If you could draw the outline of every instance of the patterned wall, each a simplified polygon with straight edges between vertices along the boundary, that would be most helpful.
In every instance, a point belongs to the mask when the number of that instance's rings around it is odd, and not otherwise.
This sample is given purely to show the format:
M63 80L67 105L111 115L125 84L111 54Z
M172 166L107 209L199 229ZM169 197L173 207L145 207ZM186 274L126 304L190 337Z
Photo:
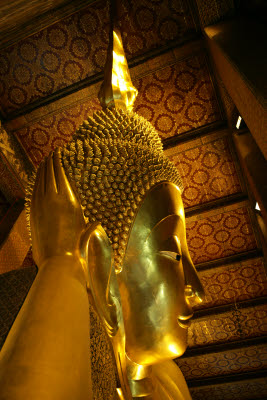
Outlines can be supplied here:
M21 269L24 260L28 253L30 246L30 239L28 230L25 210L23 210L18 217L5 241L1 244L0 249L0 275L9 271L16 269ZM8 218L8 215L5 217Z
M261 378L263 379L248 380L230 383L221 384L216 386L209 386L197 388L193 388L190 390L193 400L216 400L214 399L223 400L261 400L266 399L267 395L267 378Z
M5 274L1 273L0 276L0 342L0 348L1 348L8 333L17 314L20 309L36 275L37 270L34 266L33 268L29 268L18 271L11 271Z
M212 316L200 318L193 320L188 333L188 339L189 347L196 347L218 343L230 342L246 338L263 336L267 334L267 311L266 306L262 305L254 307L250 307L241 309L237 309L233 304L233 310Z
M1 124L0 120L0 150L3 155L5 159L5 164L10 166L10 170L14 170L14 175L16 175L18 180L20 181L22 186L26 187L28 183L28 180L32 172L33 167L23 149L20 145L16 138L14 134L9 132L8 134ZM3 178L2 177L1 182Z
M172 137L189 130L202 126L220 119L220 112L208 69L207 62L205 55L201 54L180 62L175 65L164 68L152 74L150 74L134 82L139 92L135 105L135 110L151 122L159 133L162 139Z
M40 98L44 97L94 74L102 70L104 65L108 40L109 20L107 2L100 0L71 16L64 19L0 52L0 109L4 116ZM158 1L140 0L136 1L124 0L122 4L122 10L120 18L122 22L123 41L128 59L165 44L173 40L187 40L195 29L187 1L163 0ZM130 14L126 10L131 10Z
M182 178L184 187L183 198L184 207L186 208L201 204L236 193L242 192L241 186L237 172L228 137L225 135L225 131L216 135L209 135L174 147L165 151L165 153L175 165L179 171Z
M22 144L33 164L37 166L45 156L49 154L49 152L57 147L62 146L70 140L76 129L83 121L88 116L93 114L93 112L101 108L97 99L92 99L85 103L76 105L58 113L50 114L15 132L14 133Z
M102 70L107 46L108 16L105 1L101 0L29 37L0 53L0 110L6 115L95 74ZM189 347L194 348L218 343L226 345L225 351L184 358L177 360L187 379L204 378L235 373L260 370L266 367L266 349L261 345L227 351L227 344L247 338L264 337L267 333L267 308L261 305L241 308L237 302L265 296L267 291L266 277L263 259L259 258L199 271L206 293L206 301L195 306L197 310L232 304L230 311L195 318L189 330ZM140 92L134 109L153 123L163 140L171 138L223 119L211 76L207 55L203 47L181 56L179 48L152 59L131 69L134 83ZM242 194L244 190L231 141L225 129L185 142L164 151L181 172L185 188L183 199L186 208L202 205L214 200L225 199L230 195ZM52 150L70 140L78 125L89 115L100 108L97 98L99 84L98 83L6 123L7 129L11 129L35 166ZM195 26L186 0L123 0L121 17L124 43L128 60L144 55L148 51L170 45L174 41L187 41L195 31ZM189 247L193 260L197 264L219 259L258 248L248 203L244 202L198 214L187 219L187 234ZM92 330L91 335L92 345L95 349L93 356L93 378L96 386L95 399L106 399L112 392L116 378L103 330L91 312ZM218 400L264 399L266 393L267 383L260 379L256 381L231 383L191 389L193 399ZM202 7L201 24L206 25L204 17L209 10L211 17L218 18L226 12L226 6L232 7L232 1L219 3L198 0L198 6ZM14 278L12 294L2 293L7 298L12 297L10 310L0 313L1 318L11 324L8 314L18 312L12 306L20 292L20 282ZM34 271L29 266L34 265L28 241L23 251L25 258L20 271L22 279L30 286L24 271Z
M185 131L216 121L221 118L215 94L208 71L206 56L201 54L191 57L184 61L177 61L174 65L162 68L147 74L145 77L137 78L133 81L140 92L135 105L135 110L154 124L162 138L172 137ZM84 100L80 103L67 107L63 110L48 113L45 117L41 116L31 123L19 129L14 132L34 164L38 165L44 156L48 154L50 150L67 142L84 119L100 108L95 93L92 98ZM97 93L98 85L92 91ZM185 80L189 83L184 84Z
M241 373L243 372L259 370L267 367L267 347L264 345L259 345L257 346L251 346L239 349L230 350L222 352L208 354L192 357L177 359L177 363L181 369L186 379L190 380L198 378L204 378L221 375L225 375L233 373Z
M235 204L235 209L228 211L216 210L209 213L205 213L199 216L197 220L193 217L188 219L186 225L187 238L189 250L194 263L196 264L236 254L250 250L255 249L257 245L252 226L252 222L247 208L243 207L239 208Z
M5 156L0 149L0 189L3 194L8 202L8 203L12 204L16 199L20 198L24 198L24 189L22 183L20 182L12 168L8 162Z
M200 304L196 304L194 307L195 310L227 304L255 298L267 296L267 279L263 259L256 259L254 260L249 260L234 264L226 265L197 272L205 289L205 301Z

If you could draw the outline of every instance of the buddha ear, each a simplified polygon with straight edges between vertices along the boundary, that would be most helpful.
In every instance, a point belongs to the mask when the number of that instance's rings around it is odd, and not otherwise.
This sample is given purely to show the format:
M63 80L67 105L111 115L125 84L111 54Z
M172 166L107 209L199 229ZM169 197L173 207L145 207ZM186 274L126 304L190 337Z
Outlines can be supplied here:
M82 258L85 262L87 270L88 282L88 288L89 292L92 296L95 308L100 317L103 322L112 344L122 391L125 399L131 399L132 397L127 379L125 349L125 335L120 295L113 259L113 253L111 245L107 236L104 230L100 224L96 223L87 227L82 236L81 243L81 252Z
M116 333L122 321L122 316L120 296L117 280L114 267L113 256L113 251L109 240L102 226L98 223L94 223L89 225L84 232L81 239L81 253L84 264L84 268L88 279L88 290L93 298L95 308L104 324L107 332L109 336L115 336Z

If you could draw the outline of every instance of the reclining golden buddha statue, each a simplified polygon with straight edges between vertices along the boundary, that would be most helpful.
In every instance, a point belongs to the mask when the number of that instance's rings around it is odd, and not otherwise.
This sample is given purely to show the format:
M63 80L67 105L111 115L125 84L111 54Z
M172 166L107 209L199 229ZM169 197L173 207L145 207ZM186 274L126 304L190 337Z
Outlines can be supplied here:
M95 398L91 377L89 339L90 335L89 302L96 309L111 342L118 374L117 392L109 393L109 399L123 399L166 400L191 399L186 383L180 370L172 360L185 352L187 345L187 332L192 311L189 300L195 296L202 299L203 289L189 254L186 239L184 210L181 197L182 183L177 170L164 154L161 141L152 125L143 118L131 111L121 95L113 98L111 106L84 121L72 139L65 147L50 154L39 166L30 197L30 219L33 255L39 272L0 353L0 400L87 400ZM113 31L118 53L114 55L122 65L127 81L131 83L125 61L120 35ZM111 90L106 86L102 91L102 98L108 99ZM123 92L129 101L133 91ZM117 98L121 106L116 107Z

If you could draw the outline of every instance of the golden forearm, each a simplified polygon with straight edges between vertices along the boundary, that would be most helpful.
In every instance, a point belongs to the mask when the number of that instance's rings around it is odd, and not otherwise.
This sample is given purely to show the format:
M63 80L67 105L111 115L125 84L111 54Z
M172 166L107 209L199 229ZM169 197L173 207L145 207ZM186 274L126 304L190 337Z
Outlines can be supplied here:
M89 323L89 309L85 278L79 260L71 256L51 258L42 266L22 307L12 327L0 354L0 400L37 400L80 400L92 398L90 376Z

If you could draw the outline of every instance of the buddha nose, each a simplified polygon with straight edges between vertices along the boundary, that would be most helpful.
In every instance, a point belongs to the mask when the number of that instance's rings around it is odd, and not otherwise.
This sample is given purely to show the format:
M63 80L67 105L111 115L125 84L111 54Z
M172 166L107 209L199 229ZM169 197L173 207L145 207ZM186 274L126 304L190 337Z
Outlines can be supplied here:
M185 289L185 301L184 308L180 315L178 317L178 324L184 328L189 328L189 327L191 323L190 319L192 318L193 314L192 308L189 301L188 297L186 294L187 292L189 295L189 285L186 285Z
M205 294L204 289L201 283L196 270L190 256L188 252L185 254L183 264L184 264L185 284L185 297L189 299L194 297L194 301L201 302L204 300Z
M185 294L185 298L187 303L190 307L191 308L195 305L200 303L202 302L202 298L199 295L197 291L192 287L193 286L188 284L184 286L186 287L185 288L184 292Z
M184 321L188 321L193 315L192 307L190 303L190 298L193 297L194 297L194 292L191 286L192 285L186 285L184 290L185 298L184 308L180 315L179 314L178 319Z
M191 285L186 285L185 288L185 296L186 298L190 298L195 296L195 293Z

